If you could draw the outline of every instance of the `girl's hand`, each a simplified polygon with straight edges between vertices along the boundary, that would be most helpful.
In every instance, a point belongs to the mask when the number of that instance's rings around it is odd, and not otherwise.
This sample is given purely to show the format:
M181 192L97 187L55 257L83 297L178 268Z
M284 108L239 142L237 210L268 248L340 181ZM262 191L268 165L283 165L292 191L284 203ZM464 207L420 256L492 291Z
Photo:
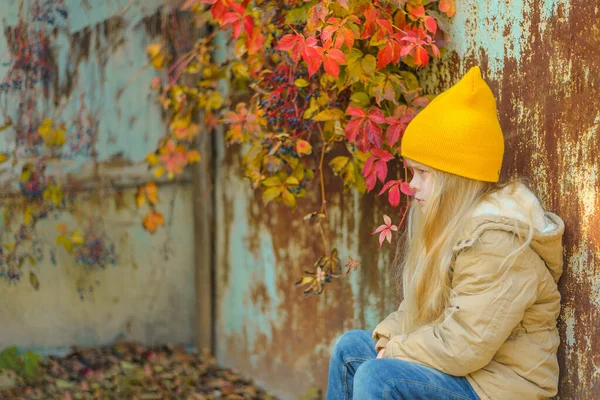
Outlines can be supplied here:
M383 349L379 350L379 352L376 358L379 359L379 358L383 358L383 354L385 350L385 348L381 348Z

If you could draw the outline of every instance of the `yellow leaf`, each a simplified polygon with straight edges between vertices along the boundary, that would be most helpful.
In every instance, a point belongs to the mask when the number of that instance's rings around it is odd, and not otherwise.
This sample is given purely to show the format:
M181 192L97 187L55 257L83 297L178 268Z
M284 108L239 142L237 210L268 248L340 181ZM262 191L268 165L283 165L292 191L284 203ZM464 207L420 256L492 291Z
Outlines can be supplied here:
M188 127L190 125L191 121L191 113L189 112L182 116L179 113L174 116L173 120L169 126L170 130L174 131L179 129Z
M63 197L63 193L61 187L55 183L51 183L44 191L43 196L44 200L48 200L53 202L59 208L62 204Z
M283 190L284 189L280 186L276 186L274 187L270 187L263 192L262 198L265 203L267 203L275 199L280 195Z
M36 263L36 261L34 257L30 255L29 257L28 255L28 261L29 261L31 265L35 265Z
M349 160L349 157L343 156L338 156L331 160L329 163L333 171L336 175L339 175L342 170L347 164Z
M29 277L30 282L32 286L33 286L35 290L39 290L39 281L36 275L32 272L30 272Z
M264 180L261 182L264 186L268 187L272 187L281 185L281 180L278 176L274 176Z
M215 91L213 91L209 96L206 102L206 104L204 108L208 110L217 110L221 108L223 106L224 100L222 96L219 92Z
M293 208L296 204L296 199L294 195L287 190L283 190L282 195L284 205L285 204Z
M10 155L6 153L0 153L0 164L6 162L10 157Z
M286 185L291 186L295 186L299 185L299 182L297 178L293 176L289 176L285 181Z
M145 203L145 192L143 188L141 187L139 187L137 192L136 195L136 204L138 208L141 208Z
M53 124L53 119L47 118L43 120L43 121L38 128L38 133L42 136L46 135L50 131Z
M317 103L319 106L323 106L330 102L329 101L329 96L327 92L323 91L317 99Z
M54 136L54 140L53 145L59 147L63 145L66 141L66 129L64 125L60 125L57 129L54 130L55 135Z
M162 46L159 42L155 44L152 44L147 47L146 52L149 57L154 68L158 69L162 68L163 64L164 64L165 58L164 54L162 54Z
M188 163L192 163L199 162L201 158L199 152L196 150L191 150L187 153Z
M83 233L79 230L75 230L77 231L72 232L71 236L71 240L73 244L79 245L84 244L85 241L84 240Z
M14 243L6 243L3 245L5 249L9 250L13 250L16 246L16 244Z
M310 100L309 106L305 111L303 115L304 120L305 119L309 119L319 110L319 106L317 103L316 99L312 96Z
M155 178L159 178L163 175L165 171L164 167L161 166L155 169L153 174Z
M154 153L150 153L146 156L146 160L148 164L152 167L156 166L159 162L159 160L158 156Z
M24 225L28 225L31 223L32 219L32 211L30 206L28 207L27 207L24 214L24 218L23 223Z
M303 88L309 86L310 84L311 83L306 80L301 78L294 80L294 85L300 88Z
M65 235L62 234L57 236L56 240L57 246L59 246L63 245L68 252L71 252L72 250L73 245L70 239Z
M332 109L327 109L320 112L312 118L312 120L317 121L323 121L338 120L344 118L344 113L341 109L335 108L330 108Z

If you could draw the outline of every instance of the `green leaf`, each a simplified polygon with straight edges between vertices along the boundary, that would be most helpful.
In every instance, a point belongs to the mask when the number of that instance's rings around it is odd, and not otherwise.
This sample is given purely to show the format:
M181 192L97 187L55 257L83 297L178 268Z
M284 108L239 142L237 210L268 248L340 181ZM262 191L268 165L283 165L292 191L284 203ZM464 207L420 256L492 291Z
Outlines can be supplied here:
M12 370L16 372L18 369L20 364L20 360L17 347L13 346L4 349L0 354L0 369L8 369Z
M21 376L29 380L35 379L39 374L40 370L40 366L41 356L33 351L27 351L21 356L23 361L21 372Z
M306 24L307 20L307 13L308 7L305 6L287 11L285 21L285 25L302 25Z
M74 384L68 381L61 379L56 379L55 381L55 385L60 389L69 389L74 387Z
M335 108L331 108L322 111L312 118L315 121L322 121L339 120L343 118L344 118L344 113L341 109Z
M403 81L405 86L408 91L412 91L418 89L419 87L419 82L417 78L413 73L406 71L400 71L399 74Z
M300 88L303 88L309 86L310 84L311 83L306 80L301 78L294 80L295 87L296 86Z
M370 78L365 74L362 66L363 54L360 50L356 49L352 49L349 55L347 55L347 71L348 79L349 83L353 83L359 81L365 81Z
M281 195L282 191L284 191L282 187L281 186L277 186L275 187L271 187L264 191L262 197L263 201L266 203L270 202L270 201L275 199Z
M370 75L374 74L376 71L376 66L377 62L375 57L372 55L368 54L362 59L361 64L362 68L365 74Z
M355 105L365 108L369 106L370 104L370 97L364 92L354 92L350 98L351 102L355 103Z

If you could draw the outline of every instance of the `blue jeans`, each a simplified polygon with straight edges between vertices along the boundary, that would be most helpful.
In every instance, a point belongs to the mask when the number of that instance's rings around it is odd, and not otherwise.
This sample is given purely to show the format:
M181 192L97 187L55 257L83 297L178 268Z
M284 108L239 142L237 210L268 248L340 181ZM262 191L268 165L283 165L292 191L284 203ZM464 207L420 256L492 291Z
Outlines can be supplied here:
M453 376L417 363L402 360L390 359L377 359L376 343L371 335L371 331L361 330L352 330L342 335L335 344L330 361L327 400L349 399L360 400L387 399L438 400L480 400L466 378Z

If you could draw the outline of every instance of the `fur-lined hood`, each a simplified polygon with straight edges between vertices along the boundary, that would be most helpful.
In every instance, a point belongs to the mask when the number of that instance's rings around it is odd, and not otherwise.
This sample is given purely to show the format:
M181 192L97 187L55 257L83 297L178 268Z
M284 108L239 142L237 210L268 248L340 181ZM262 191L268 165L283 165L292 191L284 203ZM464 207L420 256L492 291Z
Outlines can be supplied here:
M557 282L563 270L562 237L564 230L564 223L561 218L552 213L544 211L537 197L524 185L514 187L508 186L499 191L492 194L489 198L478 205L474 211L470 220L465 226L454 248L456 252L472 246L481 235L488 230L502 230L511 232L523 238L527 237L530 224L534 228L532 241L530 247L543 259L555 280Z

